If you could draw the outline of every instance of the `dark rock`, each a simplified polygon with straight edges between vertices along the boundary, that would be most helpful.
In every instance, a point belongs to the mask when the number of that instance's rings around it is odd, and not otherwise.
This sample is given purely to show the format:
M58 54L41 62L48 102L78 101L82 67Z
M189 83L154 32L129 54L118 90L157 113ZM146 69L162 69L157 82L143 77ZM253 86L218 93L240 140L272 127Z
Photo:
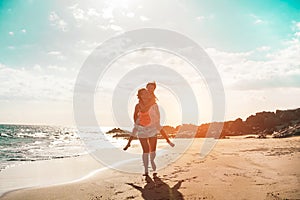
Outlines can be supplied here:
M130 134L128 133L118 133L113 136L114 137L130 137Z
M107 134L114 133L128 133L128 131L120 129L121 128L114 128L106 132Z
M285 123L290 122L288 121L296 120L300 119L300 117L298 115L300 111L298 110L300 109L297 109L293 110L288 110L284 111L280 110L276 110L276 115L280 120L281 121Z
M290 126L277 132L274 132L272 135L273 138L284 138L293 136L297 136L300 135L300 122L297 123L292 126Z

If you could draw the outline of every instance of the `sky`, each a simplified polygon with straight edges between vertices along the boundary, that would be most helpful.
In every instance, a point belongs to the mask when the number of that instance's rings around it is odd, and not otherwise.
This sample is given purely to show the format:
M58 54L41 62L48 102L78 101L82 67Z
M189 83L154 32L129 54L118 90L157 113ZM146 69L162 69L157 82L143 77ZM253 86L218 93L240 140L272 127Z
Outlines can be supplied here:
M143 28L157 28L175 31L190 38L202 47L214 64L222 80L225 96L225 120L233 120L240 117L244 120L257 112L300 108L300 2L296 0L239 0L213 0L209 1L199 0L182 1L172 0L151 1L141 0L78 1L68 0L0 0L0 123L25 124L74 125L73 93L77 77L85 62L94 49L110 38L132 30ZM211 121L213 106L205 78L196 75L191 66L176 55L156 50L146 50L131 53L114 61L99 82L95 94L95 112L98 122L105 126L115 126L123 120L122 114L116 116L113 110L117 108L119 113L125 113L131 118L136 99L136 90L145 85L132 81L130 88L134 88L125 99L129 104L122 109L114 105L113 93L120 90L118 84L127 73L134 72L140 66L148 64L163 65L183 76L194 93L197 104L195 108L199 113L199 118L189 122L199 124ZM174 86L186 90L179 80L159 74L163 77L155 77L145 74L145 82L163 78L167 81L163 84L158 81L156 93L161 111L163 124L175 126L182 123L182 113L186 113L178 96L183 95L172 90Z

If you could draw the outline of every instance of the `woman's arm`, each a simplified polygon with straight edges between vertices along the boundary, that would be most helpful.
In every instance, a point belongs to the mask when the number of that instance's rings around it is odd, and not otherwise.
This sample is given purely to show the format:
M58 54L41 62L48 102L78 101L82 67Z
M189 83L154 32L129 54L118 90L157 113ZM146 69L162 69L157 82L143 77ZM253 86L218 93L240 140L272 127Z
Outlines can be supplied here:
M139 105L140 104L136 104L133 117L134 118L134 122L135 124L138 118L139 106Z

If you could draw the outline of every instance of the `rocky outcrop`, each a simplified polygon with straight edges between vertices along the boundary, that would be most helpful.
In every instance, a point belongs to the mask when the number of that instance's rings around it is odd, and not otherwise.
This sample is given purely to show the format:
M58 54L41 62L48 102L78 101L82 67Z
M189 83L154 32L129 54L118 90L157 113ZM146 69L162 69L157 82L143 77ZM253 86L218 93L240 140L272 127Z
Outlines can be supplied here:
M284 138L293 136L297 136L300 135L300 122L299 122L295 124L291 126L290 126L278 131L274 132L272 135L273 138Z
M191 124L186 124L180 125L175 128L170 126L164 126L163 128L167 134L171 137L177 137L184 138L197 137L204 138L202 137L225 138L228 136L236 136L252 134L256 134L260 138L266 138L269 134L276 138L293 136L294 135L299 135L300 125L300 108L297 109L289 110L276 110L276 112L259 112L254 115L249 116L244 122L241 118L239 118L233 121L219 122L215 122L203 124L199 126ZM121 130L120 128L115 128L106 133L116 133L119 135L127 135L128 131ZM159 133L159 139L161 136Z
M247 126L252 128L253 133L258 133L267 129L272 129L281 123L280 119L278 118L274 112L258 112L260 113L256 113L256 115L252 115L246 119L246 122Z
M219 124L224 126L220 135L218 131L212 129L219 126L216 126L217 122L203 124L199 126L197 132L196 137L205 137L224 138L227 136L235 136L251 134L255 134L259 136L259 138L266 138L268 134L269 136L276 132L278 136L279 135L296 135L290 131L295 129L288 129L287 127L300 122L300 108L296 109L290 110L276 110L276 112L259 112L254 115L249 116L244 122L241 118L239 118L233 121L228 121Z
M106 132L107 134L114 133L124 133L129 132L124 130L123 130L119 128L114 128Z
M124 130L120 128L114 128L106 132L108 134L114 134L113 137L128 137L130 136L130 132L126 130Z
M288 126L294 122L300 120L300 108L297 109L281 111L283 110L276 110L276 112L260 112L255 114L257 115L252 115L246 119L246 123L248 127L252 127L254 133L258 134L262 132L266 132L271 133L275 131L277 131L282 128Z
M182 124L184 125L177 126L176 129L177 133L176 131L176 137L179 138L188 138L195 137L195 136L197 132L198 127L197 125L189 124Z

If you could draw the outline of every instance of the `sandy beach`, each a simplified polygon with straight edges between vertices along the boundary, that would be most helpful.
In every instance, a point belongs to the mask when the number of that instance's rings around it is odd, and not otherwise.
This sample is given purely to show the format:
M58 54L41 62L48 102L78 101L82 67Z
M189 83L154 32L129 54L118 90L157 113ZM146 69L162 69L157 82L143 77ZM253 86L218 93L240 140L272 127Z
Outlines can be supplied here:
M224 139L218 141L214 149L204 158L200 157L199 152L203 139L195 139L190 148L182 154L180 158L166 167L157 171L157 175L146 177L136 173L127 173L104 167L88 155L74 158L49 161L47 168L43 167L43 172L34 169L35 163L26 164L22 166L13 167L0 173L2 187L10 188L5 184L15 185L12 182L18 179L23 181L31 172L33 177L40 177L39 180L32 180L32 185L20 182L18 187L28 188L12 191L4 194L0 199L87 199L91 200L102 199L271 199L300 199L300 137L294 137L282 139L261 139L237 137L236 138ZM132 151L140 149L139 145L133 145ZM176 146L180 146L179 141L174 140ZM49 177L54 180L49 184ZM18 188L11 187L10 190Z

